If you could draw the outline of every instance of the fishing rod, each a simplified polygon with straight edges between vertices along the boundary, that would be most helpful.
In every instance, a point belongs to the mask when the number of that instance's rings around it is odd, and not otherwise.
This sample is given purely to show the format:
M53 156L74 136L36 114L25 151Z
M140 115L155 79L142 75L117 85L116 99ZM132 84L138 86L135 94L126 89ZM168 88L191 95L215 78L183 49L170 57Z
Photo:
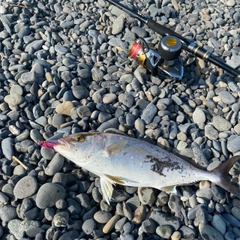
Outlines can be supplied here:
M113 0L105 0L112 4L125 12L131 16L146 24L148 27L162 36L162 38L157 51L152 49L148 47L144 39L138 39L134 42L130 48L129 52L129 56L138 61L139 64L147 67L151 72L156 74L159 70L172 77L175 78L181 79L184 72L184 68L179 57L182 49L190 53L223 69L232 75L240 80L240 71L230 66L224 62L224 60L219 60L216 56L211 53L190 40L184 37L172 30L158 23L151 19L146 19L140 15L134 12L130 9L122 4Z

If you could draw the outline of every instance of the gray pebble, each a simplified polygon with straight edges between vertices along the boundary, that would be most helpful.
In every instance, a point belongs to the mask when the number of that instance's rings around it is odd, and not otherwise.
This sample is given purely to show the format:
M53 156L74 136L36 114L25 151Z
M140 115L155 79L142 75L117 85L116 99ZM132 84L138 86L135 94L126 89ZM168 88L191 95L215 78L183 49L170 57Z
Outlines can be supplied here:
M45 183L45 184L41 186L37 193L36 200L36 205L41 209L45 209L45 208L54 206L57 200L62 199L64 199L66 194L65 189L61 186L57 184L53 183Z
M120 219L116 222L115 227L116 231L120 231L123 230L123 227L127 220L127 219L128 218L124 217Z
M213 217L212 222L212 226L217 230L223 235L225 234L226 230L226 224L224 218L220 215L215 214Z
M33 195L37 190L38 188L38 183L35 177L31 176L26 176L24 177L18 181L15 187L13 192L16 199L23 199Z
M139 37L143 38L147 37L147 33L145 29L141 27L137 26L135 26L130 30L137 35Z
M60 54L62 54L62 55L67 53L68 51L68 50L65 46L61 45L56 45L55 47L55 51Z
M84 221L82 227L83 232L88 235L90 235L96 227L96 224L94 220L92 219L88 219Z
M158 226L156 230L156 232L161 238L166 239L170 239L171 236L173 232L170 226L166 225L160 225L162 226Z
M236 217L239 221L240 219L240 207L234 206L231 210L232 213L234 217Z
M224 118L220 116L214 116L212 120L214 128L215 127L218 131L222 131L221 132L230 130L231 126L231 123L227 120Z
M124 25L124 17L121 15L115 19L112 26L112 34L115 35L120 34L118 33L122 32Z
M205 239L213 239L224 240L224 239L221 233L219 232L214 228L209 225L205 224L201 224L199 225L199 229L201 236Z
M223 213L225 214L222 214L223 218L230 223L231 226L235 227L240 228L240 220L239 220L232 215L227 213Z
M103 211L99 211L95 213L94 216L94 220L96 220L96 222L101 223L107 223L110 219L112 216L113 215L109 212Z
M49 176L53 176L53 175L61 170L63 166L64 162L64 157L61 155L57 153L56 153L48 165L45 170L45 174Z
M83 86L77 85L72 87L72 92L75 98L80 100L88 97L89 96L89 92L87 88Z
M173 227L175 229L173 230L178 230L180 227L180 219L177 217L170 216L172 217L170 217L166 214L159 212L153 211L152 213L151 211L150 218L151 218L155 221L160 225L169 225Z
M132 107L134 102L134 98L131 94L127 93L128 94L120 94L119 97L119 101L125 105L126 107L130 108Z
M227 143L227 148L230 152L234 153L239 151L240 149L240 136L233 135L229 137Z
M186 226L182 226L179 230L182 234L182 236L186 239L194 239L196 237L196 233L194 229L191 228Z
M157 228L155 221L151 219L147 219L143 221L141 226L143 231L146 233L148 233L152 234L156 232L156 228Z
M69 219L69 215L68 212L64 211L62 212L56 213L54 216L53 220L54 226L59 227L66 227L68 223Z
M208 125L205 125L204 132L205 130L205 136L209 138L210 140L214 140L218 139L218 132L214 127L214 126L210 124L206 124Z
M10 231L14 236L17 239L22 239L24 236L25 232L26 232L33 228L40 227L40 223L38 221L28 220L21 221L17 219L13 219L8 223L8 227Z
M145 109L143 110L142 114L141 119L147 124L151 123L154 117L157 112L157 108L153 103L149 103Z
M67 206L68 214L69 212L70 216L74 216L80 214L81 212L81 207L79 203L79 202L72 198L68 198L66 202L67 202Z
M4 206L1 206L0 209L0 217L3 222L8 222L15 218L16 218L16 208L12 206L8 205Z
M204 111L200 108L196 108L193 113L193 122L197 124L201 130L202 129L204 128L205 120L206 122L206 117Z
M147 188L139 187L138 190L138 194L140 202L145 205L152 205L156 200L155 193L153 189L154 188Z
M2 152L5 157L9 160L11 160L12 156L14 156L13 140L12 138L8 137L6 138L4 138L1 143Z
M0 192L0 205L2 205L3 203L3 205L7 204L7 203L9 199L9 197L5 194L2 192Z
M177 195L171 194L169 199L168 204L169 207L173 212L178 213L180 212L182 207L182 203L180 199Z
M91 71L92 75L92 78L93 80L98 82L103 80L103 78L104 74L102 70L96 67L93 67Z
M220 92L219 93L219 97L221 98L222 102L226 103L227 104L231 104L235 103L236 99L235 98L230 92L226 91L222 91Z

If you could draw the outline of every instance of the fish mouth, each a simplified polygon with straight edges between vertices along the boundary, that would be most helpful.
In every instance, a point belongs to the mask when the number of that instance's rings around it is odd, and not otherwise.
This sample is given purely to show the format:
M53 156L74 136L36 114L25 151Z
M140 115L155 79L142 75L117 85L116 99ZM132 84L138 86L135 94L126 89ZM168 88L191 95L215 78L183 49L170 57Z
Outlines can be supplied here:
M68 141L63 138L62 138L58 140L52 140L42 141L38 144L42 147L48 148L49 149L53 149L57 146L64 146L64 147L69 149L73 147L75 145L73 144L72 143Z
M42 147L48 148L49 149L53 149L56 145L58 142L58 140L49 140L45 141L41 141L38 145Z

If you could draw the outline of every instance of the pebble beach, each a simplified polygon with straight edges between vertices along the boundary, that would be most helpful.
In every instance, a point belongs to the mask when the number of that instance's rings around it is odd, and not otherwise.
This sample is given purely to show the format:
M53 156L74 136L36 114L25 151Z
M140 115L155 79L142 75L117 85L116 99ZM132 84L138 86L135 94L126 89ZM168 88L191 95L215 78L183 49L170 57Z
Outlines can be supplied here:
M181 80L170 79L166 76L154 76L145 68L128 58L129 47L139 37L143 38L153 47L157 48L160 36L148 27L119 9L102 0L33 0L27 1L5 0L0 2L0 240L86 240L90 239L137 240L187 239L212 240L240 240L240 199L208 181L204 181L177 187L177 194L169 193L151 188L139 188L116 185L110 205L103 201L99 178L93 174L79 167L51 149L40 147L38 142L80 132L118 130L130 136L150 142L192 159L207 170L211 171L234 155L240 155L240 81L213 65L182 51L185 68L185 73ZM144 0L134 1L130 0L121 2L146 18L150 18L170 28L221 58L231 66L240 69L240 0ZM240 160L229 170L229 180L240 189Z

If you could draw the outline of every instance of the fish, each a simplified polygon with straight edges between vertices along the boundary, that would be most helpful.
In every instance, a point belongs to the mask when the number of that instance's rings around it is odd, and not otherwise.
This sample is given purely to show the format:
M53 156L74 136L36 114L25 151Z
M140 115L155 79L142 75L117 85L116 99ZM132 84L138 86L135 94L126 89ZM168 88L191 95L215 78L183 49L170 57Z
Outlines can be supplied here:
M240 156L233 156L212 171L207 171L197 166L193 161L187 160L165 149L142 140L125 135L113 133L89 132L82 132L63 137L57 140L48 140L40 142L40 146L52 149L79 166L99 176L103 199L110 205L115 184L137 187L149 187L169 192L176 186L189 185L204 180L208 180L240 198L240 189L227 180L229 170L231 169L235 162L239 160Z

